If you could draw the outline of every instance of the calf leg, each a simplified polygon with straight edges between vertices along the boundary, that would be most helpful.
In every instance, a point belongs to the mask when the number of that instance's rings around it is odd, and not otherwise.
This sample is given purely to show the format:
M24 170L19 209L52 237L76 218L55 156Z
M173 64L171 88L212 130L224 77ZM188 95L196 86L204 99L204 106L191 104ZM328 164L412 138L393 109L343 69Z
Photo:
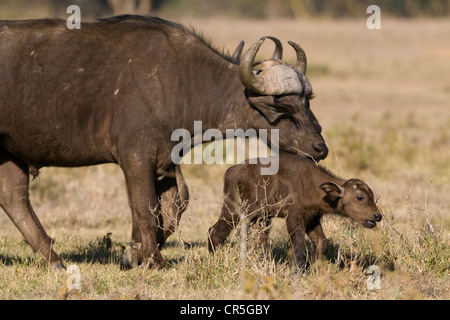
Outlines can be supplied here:
M257 219L255 223L258 229L256 232L257 232L256 237L256 242L261 248L264 254L268 252L268 240L272 223L273 218L272 217L267 215L268 214L263 214L263 216Z
M210 228L208 232L209 236L208 247L210 252L214 253L217 246L222 245L235 226L239 223L239 216L231 206L231 208L224 204L222 208L221 214L217 222Z
M320 223L320 217L315 219L308 225L306 230L307 234L313 243L315 247L315 252L313 255L313 260L323 259L326 254L328 250L328 241L323 231L322 227Z
M295 258L296 258L296 262L299 268L302 269L306 268L306 251L305 232L305 228L301 220L301 217L296 213L287 214L286 220L286 224L288 233L290 237Z
M29 201L28 185L29 183L28 166L5 150L0 148L0 206L1 206L35 252L41 253L50 264L57 268L63 267L58 255L53 251L52 247L53 241L46 233L34 212Z

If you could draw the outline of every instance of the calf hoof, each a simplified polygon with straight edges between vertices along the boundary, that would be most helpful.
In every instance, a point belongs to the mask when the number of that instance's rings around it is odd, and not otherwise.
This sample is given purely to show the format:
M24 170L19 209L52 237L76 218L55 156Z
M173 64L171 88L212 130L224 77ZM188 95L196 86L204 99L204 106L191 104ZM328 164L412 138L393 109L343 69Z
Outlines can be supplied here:
M294 262L296 267L297 267L300 272L305 273L306 271L309 267L309 265L305 257L301 256L303 257L296 257L295 262Z
M215 252L217 248L220 243L220 241L217 241L217 237L215 233L214 232L214 228L212 225L208 231L208 249L211 254L215 254Z
M214 254L215 252L215 247L211 241L212 240L208 239L208 250L210 254Z

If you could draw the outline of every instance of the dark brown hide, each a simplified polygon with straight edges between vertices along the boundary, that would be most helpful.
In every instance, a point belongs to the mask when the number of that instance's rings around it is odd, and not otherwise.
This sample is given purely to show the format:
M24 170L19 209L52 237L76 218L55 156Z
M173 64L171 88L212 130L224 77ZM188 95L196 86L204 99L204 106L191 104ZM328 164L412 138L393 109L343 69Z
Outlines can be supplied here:
M202 38L183 26L157 18L134 16L120 16L80 25L81 29L68 30L64 20L0 21L0 191L0 205L14 222L35 251L39 251L52 263L60 265L60 260L51 247L51 242L33 211L28 199L28 172L35 174L42 166L58 166L73 167L115 162L122 168L126 181L133 221L132 241L141 243L139 257L151 266L165 266L159 248L170 232L158 231L158 223L167 219L159 216L160 203L166 203L167 210L178 216L177 208L187 202L187 189L180 171L171 161L171 150L178 143L171 140L171 134L175 129L186 128L193 137L194 120L201 120L204 131L210 128L229 129L280 129L280 149L294 152L298 149L318 159L326 158L326 152L317 149L317 145L325 146L316 118L309 109L307 93L290 98L288 109L277 100L284 97L265 97L264 106L260 106L255 95L249 96L239 77L239 66L213 48ZM284 115L281 120L271 123L266 120L267 109ZM162 229L170 230L179 222L174 218L171 225ZM306 82L303 75L299 81ZM176 199L171 205L169 199Z

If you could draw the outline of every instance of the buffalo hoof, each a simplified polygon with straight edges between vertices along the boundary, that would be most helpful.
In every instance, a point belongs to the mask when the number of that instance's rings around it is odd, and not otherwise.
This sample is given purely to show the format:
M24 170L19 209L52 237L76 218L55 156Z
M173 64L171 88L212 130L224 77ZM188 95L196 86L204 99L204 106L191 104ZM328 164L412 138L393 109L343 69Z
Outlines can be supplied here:
M66 270L66 268L64 264L60 261L57 262L53 264L52 265L53 270L56 271L61 271L65 272Z
M143 264L143 266L149 269L154 268L163 269L167 267L167 265L165 261L161 258L162 259L156 259L152 254L152 256L145 260L145 261Z
M141 245L140 243L133 243L130 248L126 249L123 254L120 260L120 268L123 270L127 270L136 268L138 265L138 250L140 249Z
M148 258L143 261L141 265L138 254L141 248L141 243L133 243L130 248L126 249L123 254L120 260L120 268L123 270L127 270L136 268L140 265L141 267L150 269L155 267L161 269L167 267L166 263L163 258L159 255L152 255ZM142 257L141 260L142 262Z

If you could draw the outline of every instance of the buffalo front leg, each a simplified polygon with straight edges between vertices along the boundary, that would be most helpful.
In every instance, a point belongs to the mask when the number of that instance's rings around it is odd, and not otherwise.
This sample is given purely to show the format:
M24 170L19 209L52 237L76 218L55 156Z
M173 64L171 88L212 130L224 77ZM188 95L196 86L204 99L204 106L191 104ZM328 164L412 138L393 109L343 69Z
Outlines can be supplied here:
M156 195L159 207L154 217L156 219L157 233L157 241L160 250L167 239L176 229L179 224L182 213L186 210L189 199L189 194L188 189L183 177L179 166L174 166L166 171L167 175L161 180L155 182ZM141 243L142 240L139 227L133 220L132 229L132 239L134 243Z
M32 208L29 200L28 185L29 183L28 166L5 150L0 148L0 206L1 206L35 252L42 254L47 261L56 268L63 268L64 266L56 253L52 250L53 241L47 234L39 221Z
M141 244L138 253L138 259L149 267L157 266L158 267L165 267L166 264L160 252L156 237L156 226L155 217L157 216L159 208L155 189L154 172L149 165L143 165L143 161L136 161L123 168L125 176L132 215L133 229L133 240L139 239Z

